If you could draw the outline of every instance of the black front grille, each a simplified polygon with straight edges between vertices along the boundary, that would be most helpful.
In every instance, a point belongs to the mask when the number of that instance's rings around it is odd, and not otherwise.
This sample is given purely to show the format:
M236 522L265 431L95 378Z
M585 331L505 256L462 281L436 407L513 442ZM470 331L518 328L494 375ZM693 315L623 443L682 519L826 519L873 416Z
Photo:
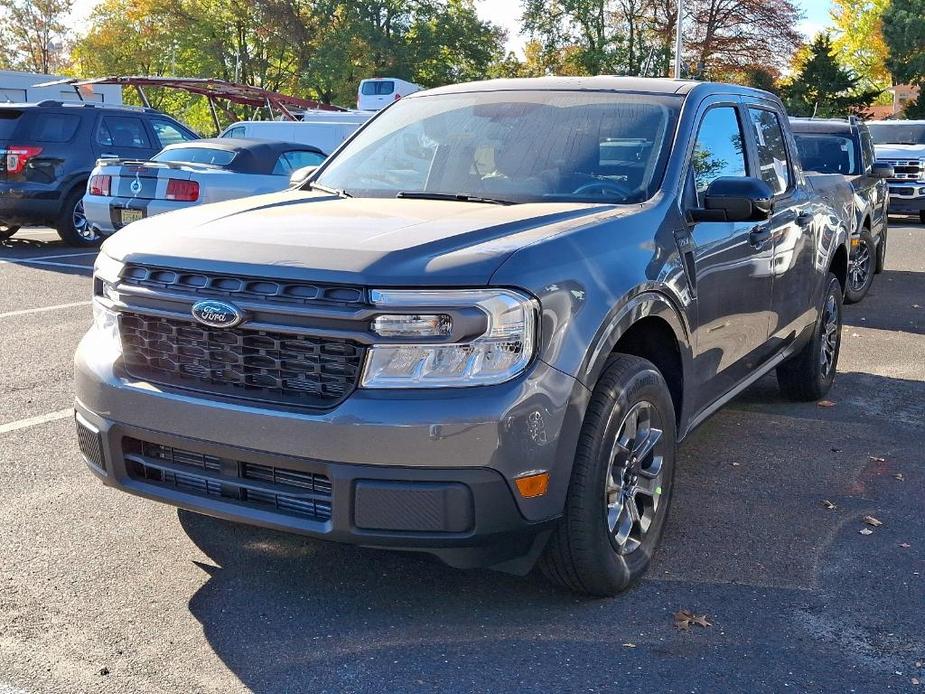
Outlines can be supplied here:
M157 289L178 290L204 296L217 296L287 303L299 305L318 303L348 305L365 303L365 291L360 287L341 285L328 285L317 283L267 279L196 271L185 271L129 264L124 269L121 276L123 282L129 285Z
M914 188L891 188L890 191L892 194L910 196L914 195Z
M320 408L331 407L343 400L356 386L365 348L346 340L315 337L242 328L222 329L209 328L196 323L123 312L119 317L126 371L132 376L155 383L234 397L296 406Z
M133 479L158 486L167 487L198 496L220 498L232 503L251 506L294 517L325 522L332 517L332 485L330 479L322 474L247 462L200 453L126 437L122 442L128 475Z

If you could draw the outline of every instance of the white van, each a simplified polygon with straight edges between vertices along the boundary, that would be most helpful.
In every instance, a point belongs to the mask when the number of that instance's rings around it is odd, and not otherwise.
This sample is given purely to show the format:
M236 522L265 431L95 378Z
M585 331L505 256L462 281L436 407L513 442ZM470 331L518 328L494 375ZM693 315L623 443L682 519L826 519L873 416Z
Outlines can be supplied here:
M220 137L239 138L252 138L313 145L329 156L349 136L374 115L370 112L349 111L345 112L307 111L302 115L303 121L243 121L232 124L221 133Z
M365 79L361 81L358 90L357 109L363 111L377 111L402 97L409 95L422 89L419 85L400 79L388 77Z

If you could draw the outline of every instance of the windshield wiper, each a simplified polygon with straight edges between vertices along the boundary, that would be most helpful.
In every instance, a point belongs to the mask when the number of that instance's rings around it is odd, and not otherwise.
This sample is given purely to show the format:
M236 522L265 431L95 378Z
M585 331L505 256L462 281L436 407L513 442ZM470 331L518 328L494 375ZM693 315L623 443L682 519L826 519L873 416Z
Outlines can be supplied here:
M354 197L345 190L336 189L314 183L311 183L309 187L311 190L315 190L344 198Z
M396 194L397 198L419 199L442 200L483 203L502 205L509 205L518 204L513 201L502 199L462 194L445 193L421 191L401 191Z

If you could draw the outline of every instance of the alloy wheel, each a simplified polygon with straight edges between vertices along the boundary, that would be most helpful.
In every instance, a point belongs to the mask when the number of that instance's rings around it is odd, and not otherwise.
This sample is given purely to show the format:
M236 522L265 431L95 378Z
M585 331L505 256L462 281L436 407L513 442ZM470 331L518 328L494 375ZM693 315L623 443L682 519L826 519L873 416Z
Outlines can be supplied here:
M627 555L639 548L661 509L663 455L659 454L663 433L658 411L651 403L643 401L633 406L622 420L610 452L604 490L607 526L611 543L619 554Z
M85 214L84 205L82 198L76 204L72 214L72 222L76 233L83 241L92 242L98 240L99 234L90 226Z
M833 367L837 354L839 331L839 306L835 296L830 294L827 299L824 310L822 332L822 341L820 353L820 362L823 377L828 377Z
M849 281L852 292L859 292L864 289L872 272L873 258L869 245L863 240L861 240L850 260L849 273Z

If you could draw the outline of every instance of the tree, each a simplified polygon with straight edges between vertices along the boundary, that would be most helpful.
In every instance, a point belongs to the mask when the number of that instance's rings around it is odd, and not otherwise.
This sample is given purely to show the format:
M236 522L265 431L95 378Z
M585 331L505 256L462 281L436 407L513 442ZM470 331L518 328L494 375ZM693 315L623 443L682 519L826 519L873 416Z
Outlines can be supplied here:
M858 113L871 104L878 94L878 90L866 90L859 86L860 79L836 61L830 34L824 33L818 35L811 44L799 53L794 66L795 74L788 83L783 86L781 95L791 116L843 117L849 113Z
M883 14L883 36L889 52L886 64L896 83L907 83L922 84L925 80L925 0L893 0Z
M920 89L919 93L916 100L909 102L905 107L902 114L905 119L925 120L925 89Z
M886 65L888 50L883 34L883 15L891 0L832 0L832 9L831 13L834 24L834 34L833 47L840 62L860 78L862 86L866 88L884 90L890 86L890 75Z
M66 64L67 48L66 36L67 30L66 19L72 8L73 0L0 0L0 31L5 49L4 61L8 67L46 74L57 71Z

